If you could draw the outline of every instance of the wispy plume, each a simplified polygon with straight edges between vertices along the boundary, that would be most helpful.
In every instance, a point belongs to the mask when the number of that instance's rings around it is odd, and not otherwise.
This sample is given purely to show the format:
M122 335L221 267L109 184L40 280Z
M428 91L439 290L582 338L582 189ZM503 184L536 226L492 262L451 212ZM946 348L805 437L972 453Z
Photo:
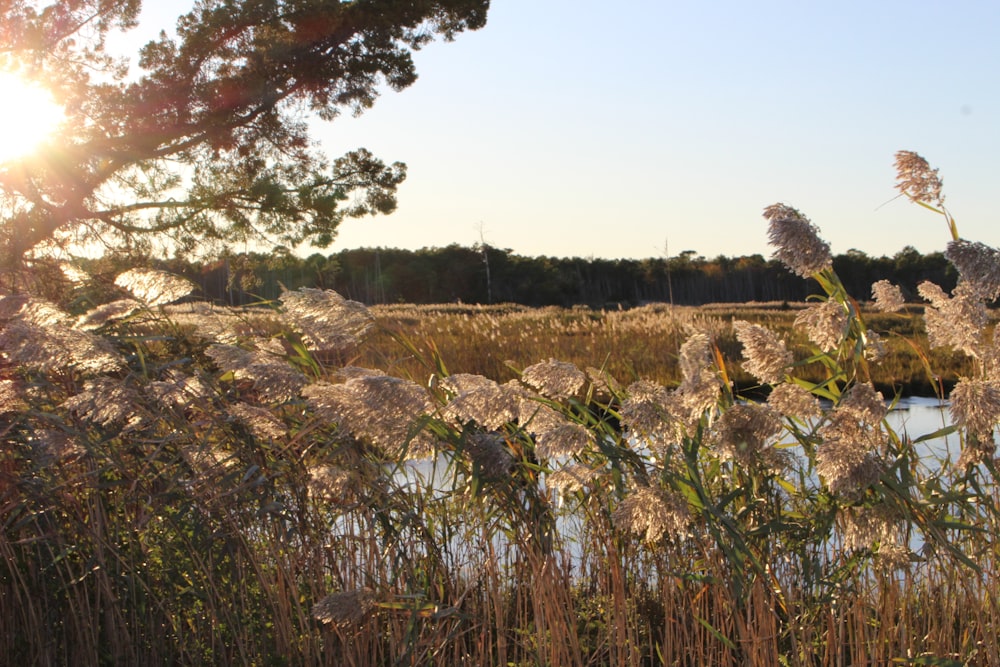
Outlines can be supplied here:
M330 624L345 628L360 625L369 617L376 607L377 600L373 591L367 587L354 590L338 592L328 595L314 605L311 611L313 618L321 622Z
M359 475L354 471L347 470L341 467L332 465L319 465L309 469L309 481L307 487L308 494L312 499L342 504L348 502L356 493L360 480Z
M463 445L465 452L478 468L481 474L488 479L500 480L509 478L515 462L514 458L507 446L506 439L500 434L495 433L473 432L466 439Z
M875 506L852 507L840 509L839 513L843 526L843 546L846 552L863 551L871 551L875 552L880 564L885 567L893 569L906 566L909 561L909 549L904 546L904 537L900 517L894 515L891 509L883 504Z
M338 426L357 438L369 442L390 456L399 456L405 453L407 459L425 458L433 454L437 443L419 424L420 418L434 410L425 389L410 381L388 376L368 376L353 379L341 384L315 383L305 387L301 393L313 407L337 422Z
M139 398L131 388L111 378L101 377L86 382L82 391L64 401L62 407L88 422L108 428L117 427L123 432L131 431L141 426L147 420Z
M85 331L79 331L62 324L41 325L27 320L15 320L6 324L0 332L0 349L11 364L42 372L60 371L73 368L86 373L107 373L117 371L125 367L125 360L107 340Z
M374 317L365 305L357 302L345 299L335 291L309 288L303 288L296 291L283 291L280 298L284 308L284 315L303 336L310 347L320 351L350 349L357 345L374 325Z
M686 412L674 393L662 386L647 380L640 380L627 387L627 395L621 406L621 418L622 424L628 433L645 441L652 446L661 450L679 440L684 428Z
M550 459L576 455L590 448L596 442L593 433L579 424L565 421L560 425L540 431L536 436L536 454L543 459Z
M444 379L441 383L441 387L455 395L444 407L445 415L463 423L472 421L488 429L497 429L508 423L516 421L519 414L519 402L523 392L513 384L500 385L488 378L482 376L469 374L457 374Z
M235 419L249 429L256 439L263 442L274 441L283 441L288 435L288 427L270 411L265 408L242 402L238 402L228 406L229 414Z
M787 368L793 363L793 355L786 347L785 342L778 338L777 334L765 327L744 321L734 321L733 325L737 338L743 344L743 369L765 384L777 384L783 382Z
M958 270L962 280L969 284L973 291L987 301L994 301L1000 294L1000 251L978 242L971 242L963 239L949 241L945 255Z
M264 352L247 350L231 345L216 344L208 347L205 352L223 372L231 372L236 380L244 380L250 382L253 388L266 401L280 402L289 400L298 395L299 391L309 383L305 375L292 367L284 360Z
M612 515L613 523L624 531L642 536L646 542L653 543L660 541L665 534L673 539L681 538L687 535L687 527L690 520L690 513L685 502L681 499L654 488L642 486L631 490L615 509Z
M949 347L978 358L982 353L982 333L988 320L988 312L985 305L968 283L962 282L957 285L951 298L936 284L926 281L918 285L918 293L925 299L931 302L932 306L925 309L924 318L929 344L932 348Z
M808 277L832 266L832 256L828 244L820 238L818 228L796 209L781 203L768 206L764 212L764 217L768 220L769 226L768 233L770 245L775 247L774 257L783 263L793 272L803 277Z
M802 419L809 418L818 418L821 414L821 407L819 401L813 394L802 387L790 382L776 385L768 397L767 402L774 410L785 417Z
M581 370L571 363L551 359L548 361L535 364L524 369L521 379L528 385L549 398L558 399L565 398L576 394L583 386L586 381L586 376Z
M558 497L565 497L573 494L587 486L595 479L600 471L576 462L567 464L561 468L546 475L545 480L547 486L555 491Z
M845 306L833 298L809 306L800 312L796 317L794 322L795 326L802 327L806 332L810 340L820 349L826 352L832 351L839 347L844 338L847 328L849 319Z
M880 425L888 410L881 395L869 383L859 383L848 390L830 414L830 420L818 431L822 439L816 451L817 471L826 481L832 492L849 495L858 493L875 483L881 475L880 450L887 438Z
M950 393L950 413L955 423L965 429L980 442L992 441L994 428L1000 420L1000 387L993 383L985 380L972 378L961 378Z
M895 158L895 164L897 172L897 182L896 187L903 195L916 202L920 202L940 207L943 206L944 198L942 191L943 184L938 174L938 169L932 169L926 159L915 152L909 151L897 151Z
M905 305L905 300L902 294L900 287L891 283L887 280L881 280L872 284L872 293L875 309L884 312L896 312L903 309Z
M172 303L190 295L194 291L195 287L193 283L178 276L154 269L136 268L124 272L117 277L115 281L116 285L129 291L138 300L150 307L165 305Z
M747 403L732 406L721 414L712 426L708 436L708 441L722 460L732 461L743 467L762 466L778 471L787 466L789 462L785 453L772 447L783 428L779 415L766 405Z

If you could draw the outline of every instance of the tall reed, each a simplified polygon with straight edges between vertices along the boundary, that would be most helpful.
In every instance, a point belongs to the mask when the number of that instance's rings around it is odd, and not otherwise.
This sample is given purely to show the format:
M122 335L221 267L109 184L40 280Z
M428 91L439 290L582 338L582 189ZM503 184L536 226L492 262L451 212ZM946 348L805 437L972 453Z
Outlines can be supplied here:
M998 251L960 239L925 160L905 151L897 157L902 193L943 216L953 239L948 252L963 277L952 294L924 285L927 343L965 358L950 394L951 423L933 434L896 433L885 419L893 399L875 388L885 348L917 329L891 284L874 287L875 314L845 292L815 225L793 207L778 203L764 211L776 255L794 271L817 281L818 297L779 326L761 317L666 313L653 307L622 313L524 312L470 308L447 316L496 340L488 368L455 370L453 324L420 336L392 330L397 352L366 365L365 338L378 334L372 312L327 290L286 291L278 302L237 310L186 300L192 286L161 272L134 270L118 276L119 298L74 312L25 293L0 298L0 433L0 656L26 664L617 665L730 665L955 664L1000 665L997 616L997 493L993 441L1000 410L998 350L987 305L1000 293ZM959 440L961 456L927 461L919 445L936 436ZM932 350L908 341L922 372L934 377ZM670 377L651 376L653 357L673 358ZM634 336L641 328L660 345L646 358ZM579 348L544 348L558 333Z

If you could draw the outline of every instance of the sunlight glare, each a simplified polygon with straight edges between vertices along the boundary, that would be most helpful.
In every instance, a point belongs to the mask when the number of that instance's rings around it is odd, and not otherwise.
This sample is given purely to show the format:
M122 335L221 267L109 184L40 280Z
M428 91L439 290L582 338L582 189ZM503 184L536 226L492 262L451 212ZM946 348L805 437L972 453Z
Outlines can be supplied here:
M26 156L35 150L52 135L64 118L63 110L55 102L49 93L42 88L14 75L7 73L0 73L0 95L3 99L0 103L0 163L6 163Z

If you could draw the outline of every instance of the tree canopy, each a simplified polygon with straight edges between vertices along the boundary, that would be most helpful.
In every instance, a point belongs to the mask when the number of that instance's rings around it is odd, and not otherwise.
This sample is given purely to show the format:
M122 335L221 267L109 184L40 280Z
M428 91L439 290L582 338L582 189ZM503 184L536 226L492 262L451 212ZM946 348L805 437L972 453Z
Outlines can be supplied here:
M163 240L180 252L263 238L291 246L307 241L322 248L330 244L343 218L390 212L396 207L396 189L407 174L404 163L387 164L362 148L331 160L310 137L309 119L331 120L344 112L359 113L371 106L384 86L399 91L417 80L412 52L437 36L449 40L461 32L485 26L489 0L196 0L191 10L178 18L175 33L162 32L131 58L112 54L107 48L109 33L135 28L142 0L1 0L0 5L0 68L42 83L65 108L67 120L58 135L29 157L0 165L0 261L7 272L54 244L98 242L112 248L146 247Z

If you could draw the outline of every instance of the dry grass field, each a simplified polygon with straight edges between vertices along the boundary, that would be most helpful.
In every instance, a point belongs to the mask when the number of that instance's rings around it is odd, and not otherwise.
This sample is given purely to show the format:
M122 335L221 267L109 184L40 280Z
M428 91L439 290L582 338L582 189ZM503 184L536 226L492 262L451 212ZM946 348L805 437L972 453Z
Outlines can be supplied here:
M427 362L437 357L449 373L476 373L503 382L516 378L521 370L540 360L555 359L572 363L581 368L597 367L625 385L642 378L668 385L679 383L678 352L683 341L695 331L709 334L732 365L730 376L741 388L752 389L757 383L739 367L740 347L730 324L735 320L744 320L773 329L792 343L800 360L810 355L807 335L794 327L794 319L808 304L753 303L749 304L715 304L698 307L652 304L628 310L594 310L587 308L529 308L513 305L401 305L372 307L378 327L353 364L378 366L390 373L419 380L435 369ZM950 350L928 349L922 305L910 305L901 314L864 310L867 325L882 337L887 357L871 367L871 380L885 394L934 396L961 376L971 373L971 360ZM822 380L821 368L803 368L802 376L815 382ZM399 345L400 338L413 348L410 353ZM991 326L998 316L991 314Z

